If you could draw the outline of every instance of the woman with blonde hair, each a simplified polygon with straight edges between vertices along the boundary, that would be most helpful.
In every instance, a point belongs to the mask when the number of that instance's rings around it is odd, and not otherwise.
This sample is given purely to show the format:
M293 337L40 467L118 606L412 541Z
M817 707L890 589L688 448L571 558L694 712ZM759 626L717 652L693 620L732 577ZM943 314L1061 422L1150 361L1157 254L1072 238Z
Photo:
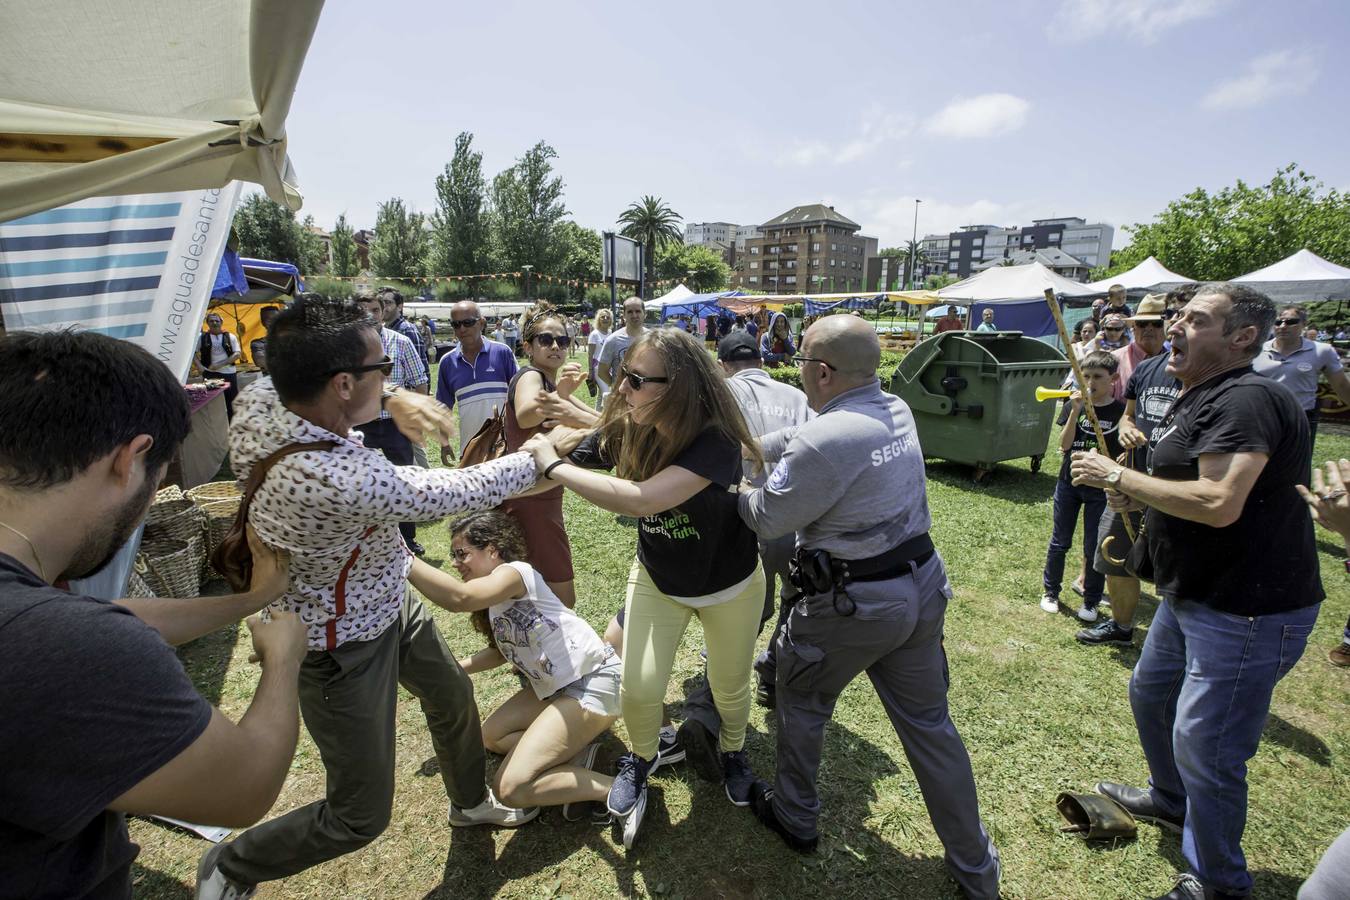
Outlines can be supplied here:
M588 369L588 378L590 383L596 386L594 392L597 396L597 408L602 408L605 394L610 390L610 386L597 376L597 365L600 351L612 328L613 318L611 311L607 309L602 309L596 314L593 327L587 339Z
M656 329L644 333L633 342L620 370L621 376L597 428L565 459L559 458L546 439L538 436L525 444L550 478L605 510L639 519L638 554L628 579L624 622L622 707L632 752L622 757L607 801L610 812L622 816L645 804L647 776L657 759L664 696L679 643L692 615L701 619L707 651L707 678L723 723L718 746L685 746L699 773L722 781L733 805L748 806L753 778L743 747L751 700L751 665L764 598L764 576L759 564L756 536L738 516L735 489L741 478L741 449L757 446L720 371L697 339L678 329ZM591 470L612 467L613 476Z

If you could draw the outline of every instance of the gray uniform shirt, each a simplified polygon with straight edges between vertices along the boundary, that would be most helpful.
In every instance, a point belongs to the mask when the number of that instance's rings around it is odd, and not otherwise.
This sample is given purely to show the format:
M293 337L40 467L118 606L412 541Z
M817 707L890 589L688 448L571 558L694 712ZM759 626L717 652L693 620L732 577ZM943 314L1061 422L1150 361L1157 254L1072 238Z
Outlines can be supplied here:
M757 438L785 428L801 424L814 417L804 393L791 385L776 381L761 368L747 368L737 372L727 380L728 387L736 399L751 434ZM767 471L753 472L751 463L745 462L743 475L757 487L767 481Z
M1324 372L1329 374L1343 371L1343 366L1337 352L1330 344L1311 341L1304 337L1300 346L1288 355L1280 354L1273 339L1265 344L1261 352L1253 361L1255 371L1281 383L1292 391L1305 411L1315 409L1319 378Z
M835 397L820 410L818 416L803 425L778 431L761 439L761 448L774 467L764 487L742 493L737 500L741 517L763 540L796 531L799 547L824 550L842 559L861 559L875 556L930 529L931 519L927 503L924 465L911 410L900 398L882 392L878 381Z

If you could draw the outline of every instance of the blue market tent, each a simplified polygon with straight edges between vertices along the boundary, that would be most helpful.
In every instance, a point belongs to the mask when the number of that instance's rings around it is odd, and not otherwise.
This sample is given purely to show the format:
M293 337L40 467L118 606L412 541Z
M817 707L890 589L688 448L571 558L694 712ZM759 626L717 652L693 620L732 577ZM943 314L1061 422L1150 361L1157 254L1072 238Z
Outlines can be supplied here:
M661 322L672 316L688 316L698 318L719 313L719 301L725 298L745 296L741 291L725 291L705 294L692 294L684 296L673 302L656 305L658 301L650 301L646 304L647 310L659 310Z
M876 295L859 295L831 301L823 301L807 298L804 304L804 313L808 316L819 316L836 309L877 309L880 300L884 298L885 294Z

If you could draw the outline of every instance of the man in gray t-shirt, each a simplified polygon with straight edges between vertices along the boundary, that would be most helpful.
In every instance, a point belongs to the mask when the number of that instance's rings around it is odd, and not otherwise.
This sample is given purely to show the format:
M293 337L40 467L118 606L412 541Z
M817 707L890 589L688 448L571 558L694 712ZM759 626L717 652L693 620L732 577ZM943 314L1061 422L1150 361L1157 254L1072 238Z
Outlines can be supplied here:
M623 304L622 317L623 327L615 329L603 343L597 361L597 375L610 389L614 390L629 346L643 333L644 327L645 308L641 299L637 297L630 297Z
M1283 307L1277 314L1273 339L1266 343L1253 362L1254 370L1281 383L1292 391L1307 415L1311 433L1315 440L1318 417L1316 397L1320 378L1324 373L1329 384L1342 404L1350 405L1350 383L1337 352L1330 344L1313 341L1302 336L1307 323L1307 311L1299 305Z

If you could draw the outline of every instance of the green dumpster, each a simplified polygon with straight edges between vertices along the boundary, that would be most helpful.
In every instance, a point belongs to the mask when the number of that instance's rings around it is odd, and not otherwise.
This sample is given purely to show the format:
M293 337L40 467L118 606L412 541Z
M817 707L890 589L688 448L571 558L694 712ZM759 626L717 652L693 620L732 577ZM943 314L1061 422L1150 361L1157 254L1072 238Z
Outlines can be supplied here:
M1035 387L1058 388L1071 366L1056 348L1016 331L991 332L947 331L925 339L906 355L891 379L890 390L909 405L915 418L918 439L924 455L972 465L977 482L1000 461L1030 457L1032 471L1039 471L1055 415L1056 404L1035 400Z

